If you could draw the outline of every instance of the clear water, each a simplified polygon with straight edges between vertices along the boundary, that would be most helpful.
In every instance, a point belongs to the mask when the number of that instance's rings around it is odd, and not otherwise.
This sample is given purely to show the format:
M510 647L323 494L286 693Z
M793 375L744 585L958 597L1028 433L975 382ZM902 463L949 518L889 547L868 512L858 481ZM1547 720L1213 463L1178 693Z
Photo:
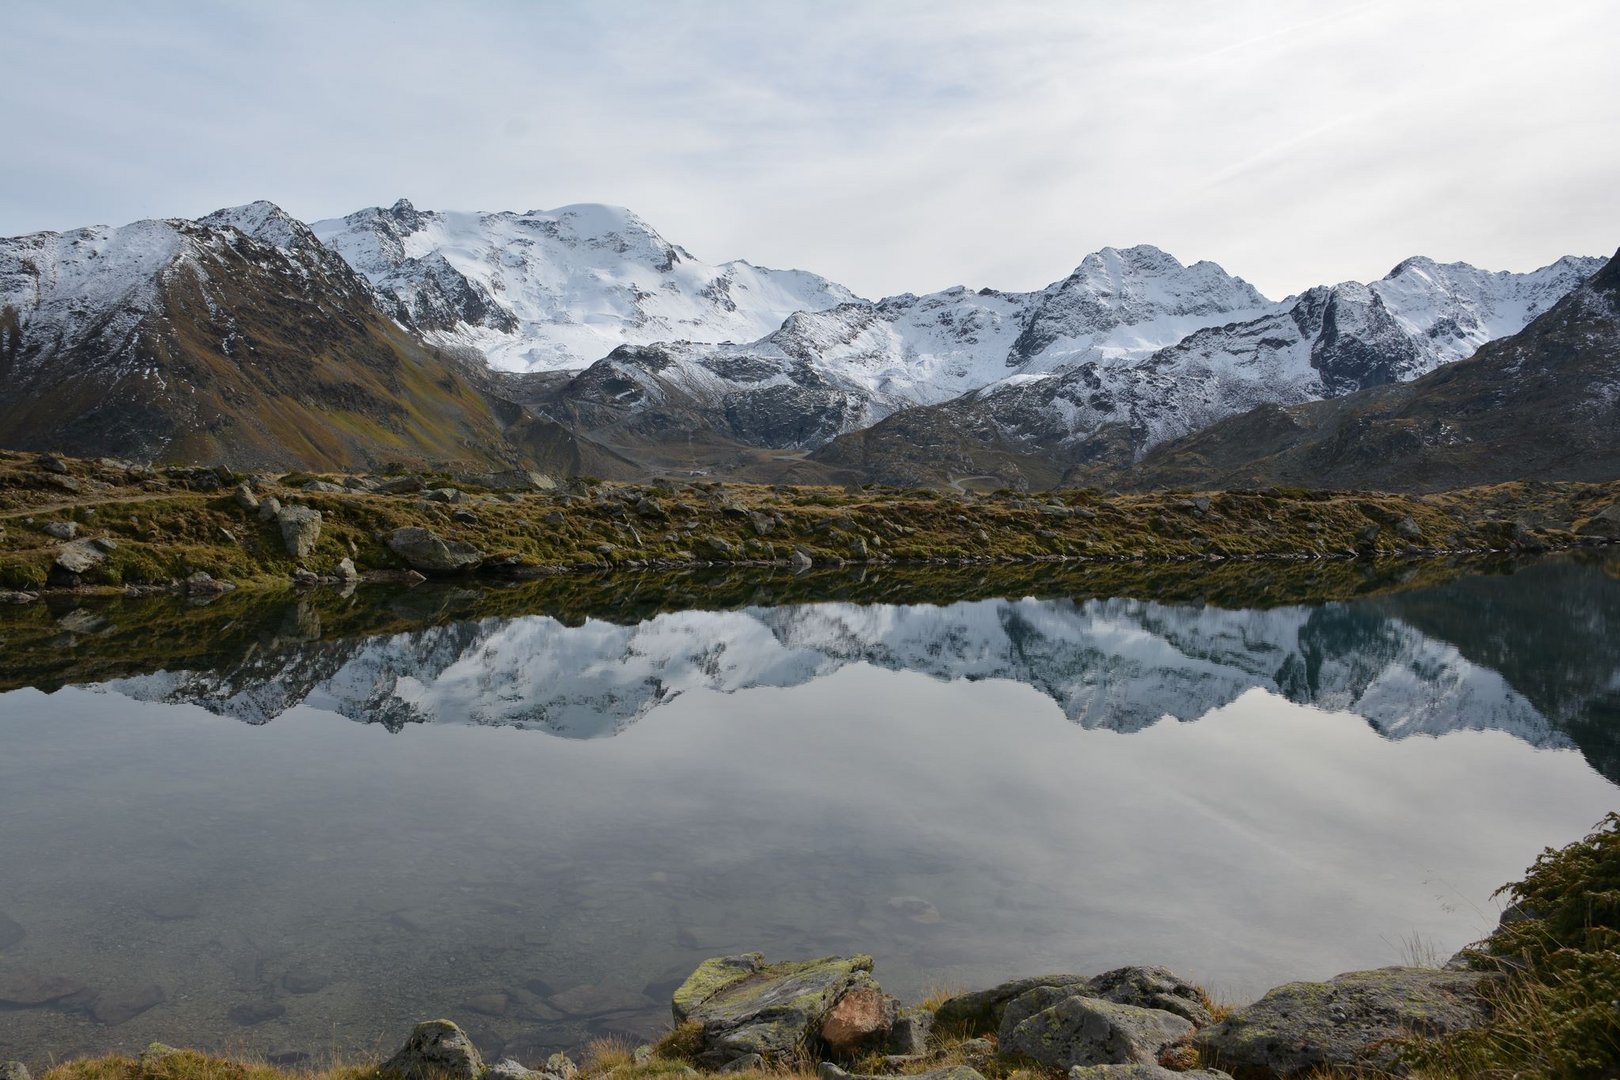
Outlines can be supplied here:
M1620 801L1620 585L1610 565L1564 561L1343 602L1253 610L1137 599L1015 599L908 605L816 603L665 612L627 621L542 615L391 621L387 633L332 636L286 614L239 646L240 611L209 631L230 644L207 666L164 671L127 663L100 680L25 675L0 697L0 1003L0 1056L33 1062L163 1041L265 1053L285 1062L394 1047L415 1020L446 1014L465 1023L485 1051L529 1060L600 1034L652 1035L666 1022L669 990L704 956L750 949L780 958L868 951L886 988L903 996L1041 971L1160 962L1237 999L1284 981L1450 953L1495 925L1494 888L1518 875L1542 847L1571 841ZM50 656L107 661L115 616L63 610L45 643ZM0 635L20 669L25 634Z

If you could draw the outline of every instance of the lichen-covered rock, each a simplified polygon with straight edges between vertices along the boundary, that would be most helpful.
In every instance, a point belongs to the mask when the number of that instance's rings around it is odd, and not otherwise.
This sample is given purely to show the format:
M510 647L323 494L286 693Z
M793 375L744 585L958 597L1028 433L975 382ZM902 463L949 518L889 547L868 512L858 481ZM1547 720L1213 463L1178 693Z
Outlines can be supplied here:
M1074 1066L1125 1063L1156 1064L1162 1052L1191 1036L1196 1029L1190 1021L1164 1010L1146 1009L1096 998L1071 996L1021 1022L1000 1045L1002 1053L1022 1055L1051 1068L1067 1069Z
M236 505L245 511L257 511L260 506L260 501L256 495L247 483L241 483L233 490L232 498Z
M934 1013L930 1010L918 1007L902 1010L896 1018L888 1039L887 1050L890 1055L919 1055L927 1052L929 1035L934 1021Z
M998 1030L1006 1006L1011 1000L1039 987L1084 987L1088 980L1082 976L1071 974L1054 974L1010 981L989 989L960 995L943 1002L935 1013L934 1025L937 1029L969 1035L989 1034Z
M1218 1070L1205 1070L1174 1071L1156 1064L1143 1064L1131 1063L1088 1066L1075 1066L1068 1072L1068 1080L1233 1080L1229 1075Z
M765 964L760 953L706 960L673 995L672 1008L677 1024L693 1020L702 1025L700 1050L694 1058L701 1067L716 1068L747 1054L758 1054L769 1062L785 1060L818 1038L822 1023L844 995L854 989L877 988L870 978L872 959L866 956L830 957L812 961Z
M1204 996L1200 988L1162 967L1129 966L1112 970L1091 978L1088 983L1088 995L1124 1004L1171 1012L1188 1020L1201 1028L1214 1022L1204 1003Z
M1272 989L1257 1002L1238 1010L1221 1023L1202 1030L1195 1043L1206 1058L1229 1070L1285 1077L1336 1067L1398 1071L1402 1039L1414 1035L1432 1037L1481 1026L1490 1018L1481 988L1492 977L1484 973L1394 967L1339 975L1326 982L1296 982Z
M388 536L387 546L413 569L425 573L452 573L474 569L484 561L484 553L470 545L459 541L446 541L425 528L407 527L398 529Z
M20 1062L11 1061L0 1063L0 1080L31 1080L30 1073L24 1064Z
M45 524L42 528L45 533L53 538L60 540L73 540L77 534L77 524L72 521L52 521Z
M478 1051L464 1031L451 1020L433 1020L417 1024L407 1041L395 1055L381 1065L379 1072L412 1080L478 1080L486 1070Z
M1008 1044L1018 1026L1031 1017L1071 997L1087 996L1088 988L1086 984L1065 986L1040 986L1023 993L1006 1003L997 1032L999 1041L1003 1044Z
M906 1080L985 1080L984 1075L967 1065L952 1065L914 1074L907 1074ZM829 1062L823 1062L818 1067L818 1080L892 1080L892 1078L863 1074L852 1074Z
M322 515L320 511L308 506L284 506L276 514L275 519L279 528L287 554L296 559L306 559L313 551L321 533Z

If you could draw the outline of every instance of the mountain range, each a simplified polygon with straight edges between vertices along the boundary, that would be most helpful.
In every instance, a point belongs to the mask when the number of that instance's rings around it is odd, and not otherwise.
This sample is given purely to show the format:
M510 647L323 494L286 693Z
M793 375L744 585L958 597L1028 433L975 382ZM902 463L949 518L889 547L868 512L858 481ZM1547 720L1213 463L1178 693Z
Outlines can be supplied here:
M1519 335L1605 266L1600 258L1567 257L1522 275L1411 257L1376 282L1327 284L1275 302L1210 261L1187 265L1150 245L1093 252L1065 279L1033 292L956 289L870 301L815 273L700 261L626 209L587 204L523 213L429 213L403 201L305 225L265 201L204 216L0 239L0 443L17 448L262 466L357 467L392 461L506 463L623 478L670 471L770 480L1041 486L1079 478L1131 484L1142 462L1178 483L1198 483L1220 455L1177 449L1178 441L1250 412L1317 418L1359 411L1360 393L1384 402L1398 385L1427 400L1432 379L1492 342ZM1514 354L1521 369L1554 339L1541 331ZM1607 379L1615 357L1582 356L1583 376ZM1542 425L1569 389L1556 379L1540 403ZM1225 469L1232 483L1261 479L1264 470ZM1564 466L1544 456L1526 467L1559 476ZM1299 483L1311 465L1277 471ZM1615 317L1587 303L1587 322ZM1479 478L1465 462L1444 474ZM1354 483L1353 467L1326 474Z

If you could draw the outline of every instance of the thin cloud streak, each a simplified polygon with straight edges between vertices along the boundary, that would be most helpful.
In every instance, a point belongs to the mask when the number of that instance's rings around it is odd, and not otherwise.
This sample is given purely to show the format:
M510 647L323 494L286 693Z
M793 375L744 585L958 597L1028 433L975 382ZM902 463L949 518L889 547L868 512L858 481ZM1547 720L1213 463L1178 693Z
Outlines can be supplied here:
M0 169L0 234L179 214L267 197L308 220L408 197L426 209L530 209L589 200L625 204L700 257L815 269L869 296L961 285L1032 289L1064 275L1087 252L1108 244L1155 243L1186 261L1214 259L1276 297L1321 282L1373 277L1414 252L1502 269L1528 269L1566 253L1604 254L1620 242L1620 158L1620 74L1609 48L1620 36L1620 9L1599 0L1568 0L1549 12L1509 0L1339 6L1290 0L1239 0L1214 8L1162 1L977 4L955 0L803 3L497 2L450 6L364 2L72 4L17 0L7 10L12 70L0 93L10 131Z

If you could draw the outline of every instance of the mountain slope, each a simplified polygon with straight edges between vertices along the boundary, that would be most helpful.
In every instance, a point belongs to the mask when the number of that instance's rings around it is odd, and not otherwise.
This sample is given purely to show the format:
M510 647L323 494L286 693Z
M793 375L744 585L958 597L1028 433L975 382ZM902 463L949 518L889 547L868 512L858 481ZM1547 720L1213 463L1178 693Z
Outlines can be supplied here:
M896 483L936 483L954 476L988 475L1003 483L1042 483L1066 466L1094 462L1125 466L1154 446L1262 404L1291 405L1415 378L1458 358L1493 336L1517 330L1602 265L1601 259L1567 258L1528 274L1490 273L1467 266L1418 258L1405 261L1378 283L1317 287L1252 319L1203 328L1144 358L1061 365L1037 377L1014 377L934 407L896 415L863 433L847 436L814 456L826 464L865 470Z
M753 340L772 332L793 312L827 308L855 298L846 288L808 272L765 269L740 261L711 266L668 242L630 210L589 203L524 213L423 212L402 198L388 209L372 208L311 225L313 233L407 312L416 325L435 344L474 346L496 369L518 371L582 368L622 345L674 340L710 342Z
M1024 379L1084 362L1122 363L1147 356L1203 327L1268 311L1274 306L1245 282L1206 262L1185 266L1157 248L1141 246L1090 254L1068 278L1033 293L972 292L960 287L924 296L906 295L795 314L768 336L746 345L702 346L686 342L616 350L563 387L552 402L552 416L573 418L588 430L647 433L677 414L684 429L695 423L747 446L809 449L913 406L939 403L985 386Z
M0 240L0 318L8 328L0 355L0 442L18 448L255 466L344 466L391 461L509 460L495 403L477 388L478 370L425 346L375 306L370 287L303 226L266 202L191 220L172 219Z
M1375 387L1334 399L1289 407L1266 405L1156 448L1134 469L1111 479L1139 487L1179 486L1249 487L1276 484L1423 490L1515 479L1608 479L1620 472L1620 259L1619 255L1514 336L1488 343L1470 359L1446 366L1412 382Z

